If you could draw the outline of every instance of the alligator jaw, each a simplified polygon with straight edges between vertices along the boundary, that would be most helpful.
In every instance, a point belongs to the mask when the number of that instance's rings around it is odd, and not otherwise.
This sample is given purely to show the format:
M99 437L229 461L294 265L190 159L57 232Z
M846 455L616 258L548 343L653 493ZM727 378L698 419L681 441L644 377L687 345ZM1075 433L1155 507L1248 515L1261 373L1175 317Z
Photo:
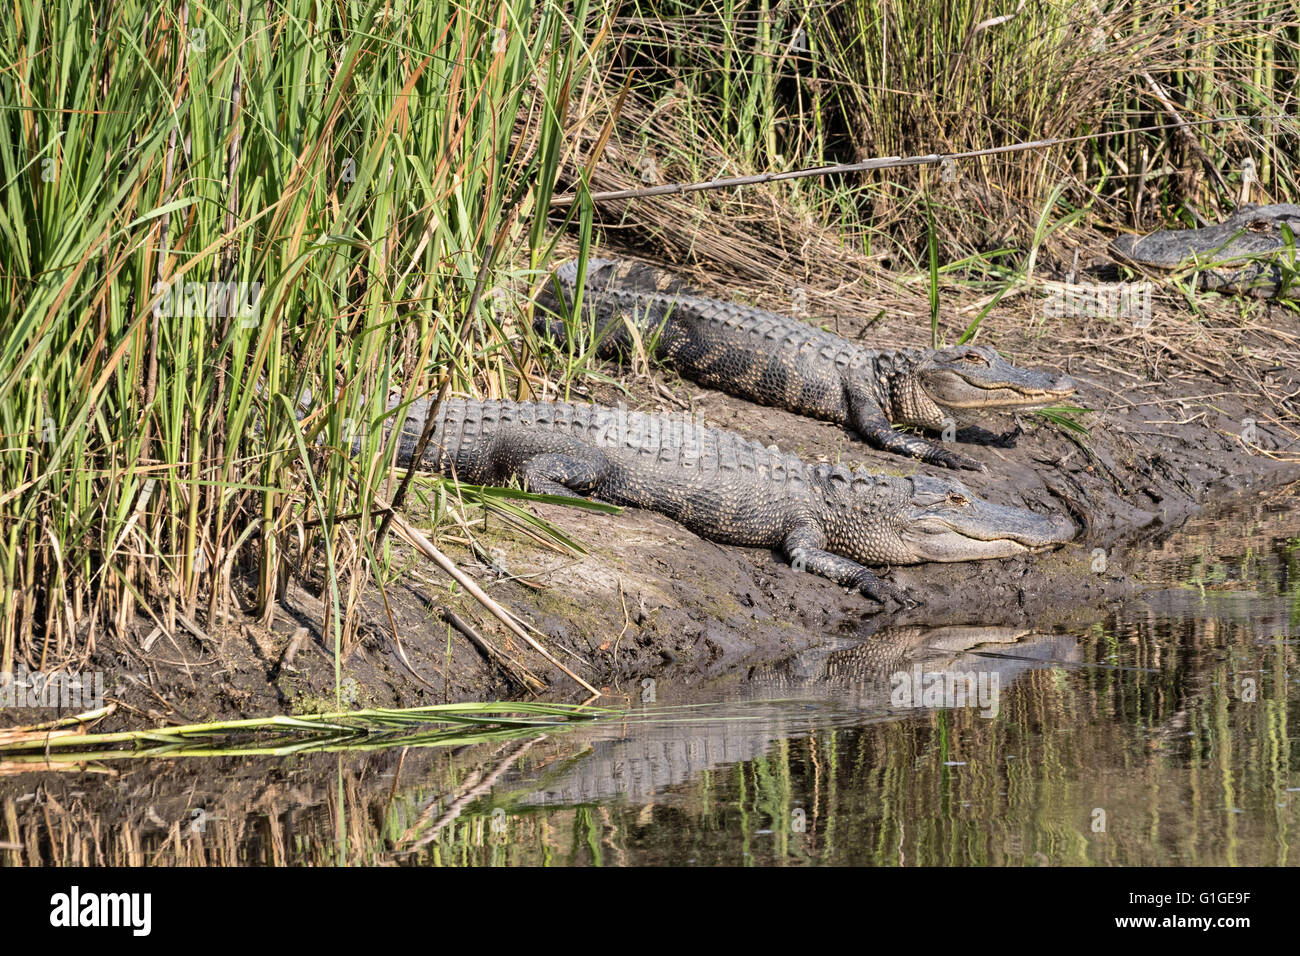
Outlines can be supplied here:
M1074 523L1064 516L1041 515L1022 508L998 505L980 499L953 480L916 476L912 479L914 490L907 518L900 531L900 537L917 562L949 562L1007 557L1051 549L1072 540L1078 531Z
M937 405L953 409L1019 407L1043 404L1072 395L1077 389L1070 377L1020 368L1006 361L991 348L975 346L959 346L935 351L917 370L926 393Z
M987 388L975 383L966 383L964 388L960 385L949 388L942 394L931 393L937 403L947 408L960 409L1008 407L1022 407L1046 404L1059 399L1068 398L1076 392L1076 386L1071 379L1061 375L1052 386L1037 388Z

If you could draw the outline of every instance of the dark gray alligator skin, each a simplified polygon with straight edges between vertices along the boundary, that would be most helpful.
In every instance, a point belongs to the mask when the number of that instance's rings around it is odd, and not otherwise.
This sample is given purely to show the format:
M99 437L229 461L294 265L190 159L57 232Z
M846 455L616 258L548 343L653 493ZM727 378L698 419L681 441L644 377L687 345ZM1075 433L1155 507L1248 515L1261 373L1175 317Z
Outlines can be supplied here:
M1065 376L1018 368L989 348L971 345L939 349L872 350L791 317L740 304L699 296L674 278L643 264L597 259L589 262L581 298L581 313L596 324L599 356L624 359L640 340L656 358L688 380L760 403L848 426L872 446L946 467L984 470L982 464L923 437L894 430L894 425L941 429L963 410L1043 404L1073 393L1075 384ZM561 316L572 313L577 291L578 263L561 265L538 297L535 315L539 330L564 341L569 330Z

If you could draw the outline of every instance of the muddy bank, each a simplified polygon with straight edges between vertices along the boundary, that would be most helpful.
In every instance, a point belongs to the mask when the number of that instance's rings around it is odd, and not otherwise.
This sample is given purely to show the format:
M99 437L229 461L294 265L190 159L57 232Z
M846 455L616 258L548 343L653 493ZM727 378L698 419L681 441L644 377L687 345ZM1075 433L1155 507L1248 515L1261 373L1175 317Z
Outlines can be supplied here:
M1300 478L1295 362L1243 375L1233 355L1248 355L1262 334L1300 341L1300 318L1273 306L1255 324L1239 319L1232 301L1208 295L1195 316L1178 303L1157 301L1151 334L1125 321L1053 319L1049 334L1030 311L990 316L980 338L1021 365L1062 370L1078 380L1089 436L1074 436L1032 414L991 414L961 424L958 449L985 462L989 471L958 476L982 497L1043 512L1067 510L1085 527L1077 541L1055 553L1006 560L893 568L887 575L919 601L916 608L880 610L861 595L791 568L774 552L724 546L702 540L665 517L632 509L614 517L543 504L533 508L581 544L586 554L560 554L506 533L495 519L476 529L477 551L448 542L447 551L490 595L524 621L565 665L610 694L625 692L646 676L688 684L837 638L865 638L887 625L1051 625L1135 591L1130 549L1176 530L1185 518L1208 505L1227 507ZM325 710L335 708L333 642L322 634L320 601L295 581L270 627L251 620L181 630L146 643L144 633L104 643L94 663L106 672L109 697L122 705L109 725ZM412 554L399 580L363 596L365 627L342 664L344 706L401 706L532 694L549 699L582 698L582 689L449 584L438 570ZM713 424L812 458L900 474L928 468L873 450L838 426L746 403L659 372L625 380L626 392L607 385L573 397L652 411L692 412ZM899 311L885 318L842 316L824 320L833 331L879 345L920 344L929 336L919 317ZM471 631L547 684L530 690L465 635ZM965 323L954 314L949 341Z

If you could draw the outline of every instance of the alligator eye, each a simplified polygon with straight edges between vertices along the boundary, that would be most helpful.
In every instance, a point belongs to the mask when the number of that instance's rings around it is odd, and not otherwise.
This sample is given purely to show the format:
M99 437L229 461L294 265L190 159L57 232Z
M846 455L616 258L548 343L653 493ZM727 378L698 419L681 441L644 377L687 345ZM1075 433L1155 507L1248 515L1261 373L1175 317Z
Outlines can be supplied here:
M948 494L947 499L948 503L960 507L967 507L970 503L968 498L958 493L953 492Z
M1258 219L1250 221L1246 227L1248 231L1259 233L1266 233L1272 231L1272 223L1266 219Z
M987 359L981 354L974 352L967 352L961 357L961 361L974 364L987 365L988 363Z

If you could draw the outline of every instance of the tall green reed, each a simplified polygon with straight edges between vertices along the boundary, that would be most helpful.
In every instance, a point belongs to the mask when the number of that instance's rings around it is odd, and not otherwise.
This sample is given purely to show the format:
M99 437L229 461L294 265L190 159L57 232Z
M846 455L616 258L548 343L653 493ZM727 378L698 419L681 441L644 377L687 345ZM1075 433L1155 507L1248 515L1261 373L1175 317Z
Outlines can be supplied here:
M377 422L391 389L409 399L444 382L454 389L499 395L528 363L512 330L519 310L508 296L519 261L540 269L550 251L540 224L561 161L570 89L591 63L586 6L516 0L239 4L21 2L0 46L4 136L0 136L0 250L6 291L0 347L0 670L20 659L46 667L84 655L109 628L125 628L141 606L170 627L177 615L220 614L236 601L267 617L293 570L323 578L335 646L345 643L372 544L375 500L393 474Z

